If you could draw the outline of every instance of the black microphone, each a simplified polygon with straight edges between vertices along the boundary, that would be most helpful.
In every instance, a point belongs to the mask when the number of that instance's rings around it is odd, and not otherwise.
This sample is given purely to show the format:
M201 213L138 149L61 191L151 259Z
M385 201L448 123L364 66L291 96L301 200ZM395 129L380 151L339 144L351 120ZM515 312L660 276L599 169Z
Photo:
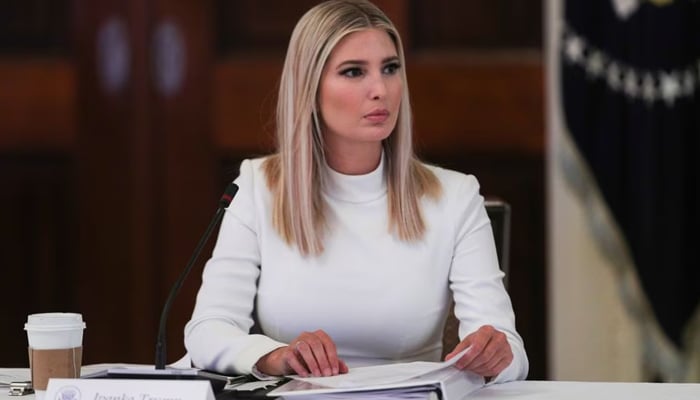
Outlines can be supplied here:
M185 268L174 284L165 303L161 313L155 352L155 369L160 370L165 369L166 361L166 328L168 315L173 302L176 296L194 265L211 234L216 225L220 222L226 209L233 199L238 190L238 186L234 183L229 184L219 201L219 206L215 214L200 240Z
M215 227L221 220L226 209L237 192L239 187L234 183L230 183L219 201L219 206L209 225L201 238L185 268L174 284L165 303L161 314L155 354L155 369L120 367L112 368L83 376L83 378L110 379L169 379L181 380L204 379L210 382L215 393L220 391L228 384L246 377L231 377L204 370L194 368L184 369L173 368L165 369L166 359L166 324L169 311L176 296L195 263Z

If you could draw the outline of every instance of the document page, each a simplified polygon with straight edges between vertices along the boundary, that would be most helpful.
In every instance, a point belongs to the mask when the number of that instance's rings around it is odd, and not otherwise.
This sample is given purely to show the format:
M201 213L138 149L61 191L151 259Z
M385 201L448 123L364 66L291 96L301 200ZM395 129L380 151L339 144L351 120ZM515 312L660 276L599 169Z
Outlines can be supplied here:
M300 395L283 397L283 399L306 400L393 400L439 400L439 396L437 390L429 390L425 388L413 389L407 389L399 390L355 392L351 394L346 393L304 394Z
M328 388L343 388L364 387L394 384L450 367L455 364L468 349L466 349L446 362L414 362L389 364L374 366L351 368L348 373L329 377L301 377L297 375L289 376L293 379Z

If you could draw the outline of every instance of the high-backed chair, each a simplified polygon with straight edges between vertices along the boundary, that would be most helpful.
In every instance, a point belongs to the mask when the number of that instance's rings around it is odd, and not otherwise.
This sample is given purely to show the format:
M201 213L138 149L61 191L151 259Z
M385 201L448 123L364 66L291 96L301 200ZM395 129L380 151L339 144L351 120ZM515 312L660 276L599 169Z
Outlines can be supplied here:
M504 201L499 199L490 199L485 201L485 207L490 220L494 236L498 259L501 270L506 274L503 279L504 287L508 288L510 225L511 212L510 205ZM459 342L458 332L459 322L454 314L454 304L451 305L443 333L443 357L453 349Z

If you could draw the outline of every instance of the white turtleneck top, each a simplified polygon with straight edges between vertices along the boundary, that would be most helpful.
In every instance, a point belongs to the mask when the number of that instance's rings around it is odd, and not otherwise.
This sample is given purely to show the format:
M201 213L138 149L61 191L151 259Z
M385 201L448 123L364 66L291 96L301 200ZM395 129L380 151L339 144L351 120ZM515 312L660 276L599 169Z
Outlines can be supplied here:
M460 321L459 333L462 338L484 325L491 325L506 334L514 355L513 362L493 381L498 382L526 378L528 363L522 340L515 329L512 307L502 282L503 274L499 268L491 227L475 177L431 166L443 187L440 200L422 199L422 211L427 227L424 237L419 242L403 242L388 232L387 193L383 160L374 172L357 176L344 175L327 168L323 197L326 203L328 229L324 237L324 252L318 256L303 256L278 235L271 222L272 199L262 168L262 159L244 160L236 182L240 188L236 197L226 211L212 256L206 265L192 318L185 327L185 344L194 366L226 373L248 374L260 357L279 347L284 346L303 332L323 329L335 342L339 355L349 366L420 360L439 361L442 345L442 332L451 297L456 301L455 313ZM264 335L250 333L254 305Z

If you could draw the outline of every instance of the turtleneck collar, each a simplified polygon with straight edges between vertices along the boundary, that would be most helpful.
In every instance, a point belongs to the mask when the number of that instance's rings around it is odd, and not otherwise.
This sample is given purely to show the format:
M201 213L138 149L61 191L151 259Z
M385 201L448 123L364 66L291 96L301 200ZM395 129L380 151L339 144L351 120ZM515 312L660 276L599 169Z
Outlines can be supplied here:
M376 169L366 174L358 175L347 175L338 172L326 165L325 182L325 187L322 191L328 196L338 200L355 203L361 203L375 200L385 195L387 191L384 167L385 164L383 152L379 164Z

